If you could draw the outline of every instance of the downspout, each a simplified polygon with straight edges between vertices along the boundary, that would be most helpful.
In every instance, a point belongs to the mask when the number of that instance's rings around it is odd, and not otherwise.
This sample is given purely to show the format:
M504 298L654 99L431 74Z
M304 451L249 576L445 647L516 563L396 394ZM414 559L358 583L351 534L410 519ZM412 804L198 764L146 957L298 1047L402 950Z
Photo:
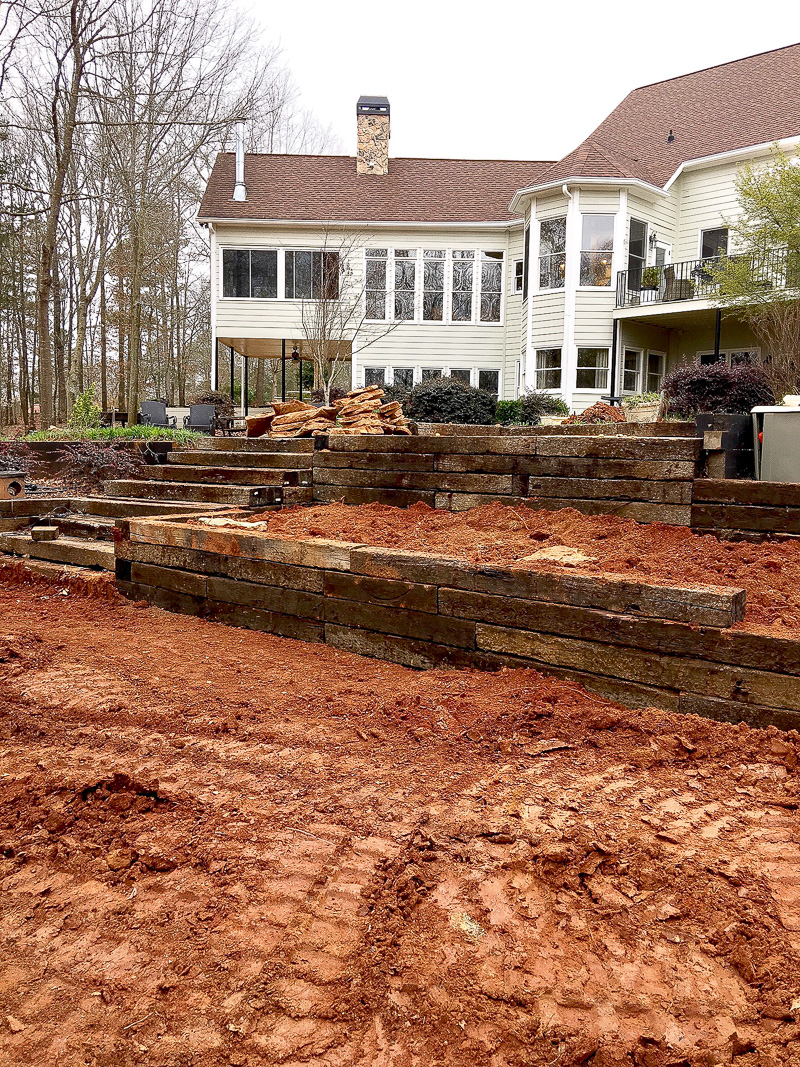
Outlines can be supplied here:
M616 378L617 372L617 353L619 329L619 320L614 317L612 328L611 364L610 371L610 384L609 393L611 398L610 403L613 403L614 398L617 394Z
M575 195L570 191L568 183L563 183L562 192L568 202L566 232L564 320L563 325L562 360L562 383L565 376L569 375L568 389L562 385L562 394L571 411L574 395L573 351L574 347L574 325L576 290L576 272L579 268L579 264L574 255L574 217Z

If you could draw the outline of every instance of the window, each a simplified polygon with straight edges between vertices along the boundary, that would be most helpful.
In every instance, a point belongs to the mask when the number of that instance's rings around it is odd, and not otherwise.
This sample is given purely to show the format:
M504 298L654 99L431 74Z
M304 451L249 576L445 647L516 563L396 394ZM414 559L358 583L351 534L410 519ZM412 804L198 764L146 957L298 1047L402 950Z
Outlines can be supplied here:
M641 286L642 273L646 264L647 246L647 224L631 217L629 232L628 257L628 288L638 290Z
M288 250L285 253L285 299L339 299L339 252Z
M442 250L424 250L423 255L423 320L430 321L442 321L444 316L445 270L445 261L446 253Z
M480 370L478 376L478 388L484 390L497 396L499 391L499 371L495 370Z
M470 368L451 368L450 373L450 377L465 383L470 386L471 382L471 372Z
M640 366L641 353L639 350L625 349L623 356L623 380L622 387L624 392L635 393L639 392Z
M663 354L654 352L648 352L647 361L647 380L646 391L651 392L659 392L663 381L665 356Z
M421 369L421 380L424 381L437 378L442 377L442 368L430 368L426 367Z
M513 292L515 294L519 294L523 292L524 274L524 259L519 259L514 261ZM526 229L526 236L528 232Z
M561 348L556 348L536 350L535 389L561 389Z
M504 256L503 252L481 252L481 285L480 308L480 321L499 323L501 318L502 277Z
M731 366L746 364L751 364L753 361L754 353L746 350L730 351L730 362Z
M565 253L566 245L566 216L553 219L543 220L540 225L539 285L539 289L564 288L564 281L566 257Z
M277 251L223 249L223 297L277 298Z
M611 281L614 215L586 214L582 218L582 235L580 269L580 286L603 287L609 286Z
M364 383L365 387L376 386L383 386L385 383L385 369L376 367L365 367L364 374Z
M393 372L393 384L398 387L410 390L413 386L413 368L395 368Z
M415 311L416 269L416 251L408 249L395 249L394 256L394 319L400 321L413 320Z
M452 301L451 318L453 322L472 321L473 315L473 294L474 260L474 251L454 250L452 254L451 274L452 278Z
M714 229L706 230L701 231L701 258L705 259L710 258L714 258L726 255L728 250L728 228L718 228Z
M366 318L371 320L386 321L387 269L387 250L383 248L367 248L366 253L365 276L366 310Z
M524 234L523 265L523 277L522 292L523 300L527 299L528 293L529 264L530 254L530 228L526 226Z
M606 389L608 385L609 350L605 348L578 348L578 355L576 385L577 389Z
M753 349L751 350L720 350L718 358L715 356L713 351L702 352L697 354L702 365L711 365L717 362L723 362L731 366L753 363L760 354L760 349Z

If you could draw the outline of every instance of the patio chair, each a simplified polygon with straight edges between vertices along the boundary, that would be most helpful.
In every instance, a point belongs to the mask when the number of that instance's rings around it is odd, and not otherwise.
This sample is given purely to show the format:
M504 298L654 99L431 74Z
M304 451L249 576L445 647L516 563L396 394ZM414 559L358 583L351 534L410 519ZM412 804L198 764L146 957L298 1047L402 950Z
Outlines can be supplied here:
M184 428L195 431L206 433L214 436L216 428L216 410L214 405L206 404L196 404L190 406L189 414L183 418L183 422Z
M143 401L140 408L139 417L140 422L146 425L162 428L176 428L177 424L177 420L175 416L168 416L166 410L166 404L160 401Z
M676 278L675 265L670 265L663 268L664 291L663 301L666 302L689 299L694 295L694 282L690 279L680 278Z

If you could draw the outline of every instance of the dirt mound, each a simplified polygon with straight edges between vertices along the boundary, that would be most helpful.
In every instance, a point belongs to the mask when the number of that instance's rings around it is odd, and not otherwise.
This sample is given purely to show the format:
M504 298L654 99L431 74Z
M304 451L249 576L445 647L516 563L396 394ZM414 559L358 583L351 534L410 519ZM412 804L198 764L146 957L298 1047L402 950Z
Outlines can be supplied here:
M509 1067L792 1067L800 1061L799 735L747 729L653 710L631 711L532 671L418 672L336 651L145 608L0 587L5 636L0 646L0 877L0 1064L188 1067L415 1064ZM114 709L91 697L91 677L127 695ZM81 665L81 700L60 699Z
M552 569L552 565L524 559L544 546L566 546L583 552L590 559L574 568L581 574L612 573L656 583L697 585L712 584L744 588L747 593L747 618L738 628L771 630L779 636L800 638L800 541L757 544L721 541L710 535L698 535L685 527L662 524L642 524L610 515L588 516L569 508L554 512L492 504L461 512L448 512L419 503L405 509L378 504L355 506L340 504L290 508L261 514L254 518L267 524L265 532L273 536L331 538L434 553L482 564L516 564L531 569Z

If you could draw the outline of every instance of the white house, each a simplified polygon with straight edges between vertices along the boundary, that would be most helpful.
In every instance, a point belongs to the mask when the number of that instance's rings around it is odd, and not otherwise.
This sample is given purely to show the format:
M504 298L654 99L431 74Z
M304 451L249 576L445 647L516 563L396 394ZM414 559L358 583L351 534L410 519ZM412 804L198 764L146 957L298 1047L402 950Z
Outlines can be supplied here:
M793 151L800 142L800 44L635 89L579 147L559 162L390 158L389 149L390 103L383 97L362 97L357 104L357 157L219 154L198 214L210 231L213 335L212 375L216 380L219 344L249 360L302 351L301 302L314 298L325 273L323 249L335 248L338 237L355 248L367 324L351 338L351 372L353 385L376 382L409 384L436 373L457 376L509 399L532 387L558 392L577 411L605 396L656 390L666 370L686 358L746 360L757 342L744 326L716 312L711 263L729 250L727 222L736 212L735 175L741 161L768 159L774 144ZM764 284L786 285L786 260L777 255Z

